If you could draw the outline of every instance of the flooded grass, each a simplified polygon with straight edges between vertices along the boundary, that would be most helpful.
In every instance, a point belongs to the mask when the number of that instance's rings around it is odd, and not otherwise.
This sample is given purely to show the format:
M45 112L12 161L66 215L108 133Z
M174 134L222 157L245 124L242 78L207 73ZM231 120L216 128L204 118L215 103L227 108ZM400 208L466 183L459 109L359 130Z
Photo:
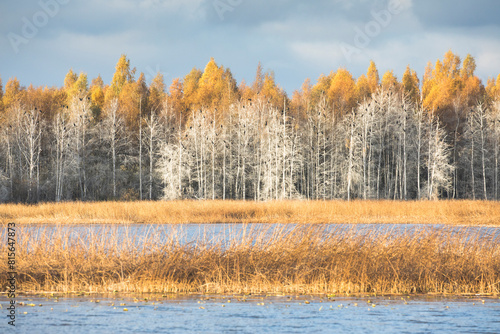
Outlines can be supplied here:
M130 230L121 231L112 225L98 229L90 229L76 238L65 225L21 225L17 226L18 242L16 253L19 291L33 291L104 293L109 292L205 294L364 294L476 294L497 296L500 291L500 237L498 233L485 233L469 228L416 228L395 232L390 229L359 232L356 227L333 229L323 224L265 225L249 225L243 229L226 229L217 234L200 233L195 240L185 241L181 225L169 233L158 233L158 228L145 226L145 233L138 235ZM6 285L7 248L5 244L0 247L0 284ZM6 241L6 229L1 229L0 237Z

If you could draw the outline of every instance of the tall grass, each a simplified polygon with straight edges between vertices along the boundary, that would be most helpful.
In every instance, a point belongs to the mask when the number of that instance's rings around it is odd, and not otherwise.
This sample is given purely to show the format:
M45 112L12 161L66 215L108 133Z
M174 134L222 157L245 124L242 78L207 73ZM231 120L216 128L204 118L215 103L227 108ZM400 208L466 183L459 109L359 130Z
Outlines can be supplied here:
M455 224L464 225L500 225L500 202L476 201L410 201L406 202L396 201L293 201L250 202L238 201L201 201L119 202L81 202L49 203L34 205L0 204L0 222L39 223L169 223L250 223L255 222L268 223L383 223Z
M479 235L464 227L465 233L456 233L456 229L421 228L395 233L388 230L361 233L354 227L350 230L328 229L322 224L292 226L288 225L272 226L259 230L230 231L216 238L201 237L194 243L181 243L183 228L177 226L169 236L159 233L158 226L150 228L145 236L138 237L115 225L107 225L97 230L90 230L78 237L71 234L73 229L41 225L33 226L18 226L17 266L19 291L100 292L223 293L331 293L344 294L367 293L439 293L460 294L465 293L500 294L500 236ZM0 246L0 284L6 286L7 258L6 242ZM6 229L1 229L1 239L6 240Z

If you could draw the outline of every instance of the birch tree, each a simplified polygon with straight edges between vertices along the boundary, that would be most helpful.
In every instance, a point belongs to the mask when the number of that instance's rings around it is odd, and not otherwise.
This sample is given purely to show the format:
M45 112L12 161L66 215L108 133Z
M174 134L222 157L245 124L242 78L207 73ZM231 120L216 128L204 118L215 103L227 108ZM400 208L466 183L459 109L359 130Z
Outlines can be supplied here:
M433 117L429 117L429 141L428 145L429 149L429 153L427 157L428 179L425 186L428 198L435 200L439 198L441 191L448 191L451 187L451 172L454 167L450 164L451 152L445 140L446 135L444 131L440 126L439 121Z
M153 200L154 176L154 172L155 160L159 138L158 139L158 134L160 126L158 118L153 110L151 110L149 118L146 121L146 128L147 134L146 141L148 156L149 163L148 180L148 196L149 200Z
M464 137L465 144L463 148L462 157L464 163L463 166L470 178L469 183L470 190L472 195L472 199L476 199L479 190L482 195L483 199L487 199L487 179L486 170L488 155L486 143L487 135L487 116L485 108L483 105L479 104L476 108L470 110L470 111L467 115Z
M124 145L125 140L124 125L124 121L122 117L119 113L119 103L117 98L113 98L105 109L105 117L103 121L103 125L106 132L105 136L108 143L109 153L111 157L112 183L112 198L117 198L118 193L117 180L117 164L119 164L118 158L120 154L120 150Z
M27 185L27 195L26 200L29 204L38 201L39 195L40 154L41 152L41 131L42 127L40 124L41 118L40 116L41 110L35 108L25 109L18 105L13 109L17 116L17 122L16 126L17 134L17 144L21 158L21 175L24 175Z
M491 144L493 153L493 186L494 190L493 192L495 200L499 200L499 177L500 143L500 101L495 101L490 109L488 120L489 124L490 134L490 140Z
M70 128L69 116L67 112L67 108L63 108L54 118L52 126L54 139L53 139L55 150L55 165L54 167L55 171L54 175L55 183L55 201L58 202L63 199L64 193L64 184L67 173L68 161L70 157L71 127Z
M90 100L87 95L75 95L72 99L69 107L70 121L70 126L72 129L70 146L74 155L74 158L76 162L76 169L78 181L78 187L80 191L80 200L87 200L88 183L87 182L87 160L89 140L89 135L91 115Z

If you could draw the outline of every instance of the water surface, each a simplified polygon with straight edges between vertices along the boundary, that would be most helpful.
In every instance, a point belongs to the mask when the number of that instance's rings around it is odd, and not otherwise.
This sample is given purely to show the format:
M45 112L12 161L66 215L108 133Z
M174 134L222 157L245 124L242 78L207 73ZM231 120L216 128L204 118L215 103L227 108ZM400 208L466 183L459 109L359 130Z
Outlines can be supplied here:
M145 295L136 295L136 299L131 296L97 296L48 298L22 296L18 301L23 300L24 306L18 306L17 333L190 333L354 333L500 333L500 299L479 297L459 298L425 297L343 297L330 299L316 296L283 296L279 297L249 296L242 302L242 296L197 296L193 297L150 295L144 300ZM4 310L8 303L3 295L0 300ZM0 326L5 329L6 322Z
M17 227L17 235L18 243L22 242L24 237L29 236L28 245L36 245L41 239L45 242L61 238L65 240L63 247L70 247L75 244L93 245L100 248L112 247L125 241L137 248L148 247L152 245L175 244L202 244L206 245L215 244L226 246L231 242L246 240L252 243L276 240L284 237L290 233L295 233L309 229L316 229L323 237L334 236L367 236L376 238L379 234L389 238L396 238L402 236L420 236L431 233L441 234L445 236L455 236L462 238L464 242L487 241L494 243L500 242L500 228L496 227L417 224L284 224L265 224L253 223L251 224L74 224L44 224L22 225ZM0 231L4 234L6 229L2 227Z

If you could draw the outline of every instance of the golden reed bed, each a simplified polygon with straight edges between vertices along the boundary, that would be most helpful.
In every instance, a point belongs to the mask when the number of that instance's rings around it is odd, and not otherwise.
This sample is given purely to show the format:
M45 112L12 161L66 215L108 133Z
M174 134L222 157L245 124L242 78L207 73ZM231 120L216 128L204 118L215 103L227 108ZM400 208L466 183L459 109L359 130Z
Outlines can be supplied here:
M477 230L461 227L460 233L453 233L453 227L424 228L405 234L374 231L368 235L356 233L356 226L349 231L326 232L326 225L316 223L404 223L492 226L500 225L500 203L481 201L396 202L390 201L289 201L267 202L215 201L176 201L172 202L76 202L29 205L1 204L0 208L1 238L6 241L7 222L15 222L18 239L16 250L16 265L19 291L100 292L219 293L326 293L346 294L367 293L392 294L419 293L467 294L472 293L499 295L500 289L500 235L478 237ZM166 238L153 231L161 226L152 226L147 238L138 240L136 236L122 233L116 224L103 225L98 233L89 228L86 239L72 239L67 224L80 223L166 223L170 224L193 223L256 223L282 223L278 228L268 225L272 230L230 235L214 242L202 239L190 244L179 243L176 232ZM0 285L7 286L7 245L5 241L0 246ZM299 223L290 229L286 223ZM24 223L58 223L53 225ZM182 231L182 224L174 228Z
M268 202L236 201L193 201L121 202L81 202L47 203L35 205L13 204L0 204L0 223L14 222L19 223L165 223L173 224L184 223L350 223L408 223L431 224L482 225L500 225L500 202L476 201L461 200L457 201L359 201L272 201Z
M97 231L89 228L85 238L72 238L67 226L21 225L17 227L18 241L16 257L16 267L18 275L18 291L31 292L125 292L253 294L353 294L362 293L385 294L478 294L499 296L500 290L500 235L476 235L478 229L461 228L462 233L454 233L452 228L422 228L404 233L374 232L359 235L355 227L347 231L340 229L328 230L324 224L288 226L283 225L245 234L235 232L215 240L201 238L195 243L185 244L178 242L183 226L178 226L172 234L166 237L156 233L159 226L152 226L147 236L142 239L123 231L116 225L106 225ZM0 245L0 285L7 286L7 244ZM1 240L7 240L4 228L0 234Z

